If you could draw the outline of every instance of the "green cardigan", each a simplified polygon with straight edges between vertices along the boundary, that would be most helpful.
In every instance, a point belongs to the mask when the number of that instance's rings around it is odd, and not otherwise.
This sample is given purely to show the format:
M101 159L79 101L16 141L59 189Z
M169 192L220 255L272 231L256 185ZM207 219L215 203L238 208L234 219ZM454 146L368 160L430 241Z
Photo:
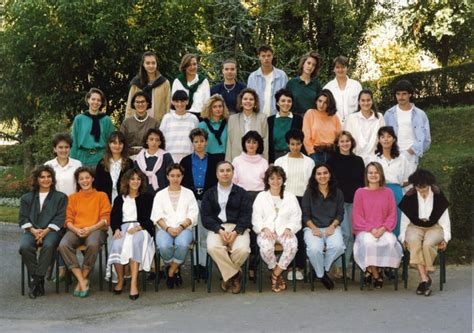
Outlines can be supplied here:
M104 154L108 138L114 130L114 126L109 116L102 117L99 121L101 132L99 142L95 142L93 135L90 134L92 127L92 119L83 114L80 114L75 117L72 128L72 136L73 142L70 154L72 158L80 160L84 166L96 166L97 164L102 158Z
M39 192L29 192L22 196L21 199L19 215L19 224L21 228L25 229L29 227L44 229L49 227L54 230L58 231L63 227L66 215L66 211L68 198L64 193L51 189L44 201L43 206L40 212Z

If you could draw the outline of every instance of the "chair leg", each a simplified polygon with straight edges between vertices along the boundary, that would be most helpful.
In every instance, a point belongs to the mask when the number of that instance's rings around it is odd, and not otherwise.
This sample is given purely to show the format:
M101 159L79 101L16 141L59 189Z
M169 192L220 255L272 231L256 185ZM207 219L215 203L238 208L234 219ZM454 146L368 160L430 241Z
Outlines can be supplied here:
M399 269L397 268L394 269L395 275L394 288L397 292L398 288L398 280L399 278L398 273Z
M195 267L193 251L195 250L195 247L193 245L193 249L189 252L191 252L191 282L192 292L195 292L195 286L196 280L195 271ZM195 254L198 256L198 253Z
M354 256L352 252L351 256L352 264L352 272L351 279L354 283L355 279L355 272L356 266Z
M212 259L208 253L206 260L207 262L208 273L207 282L207 292L210 293L211 291L212 272L212 268L213 264Z
M293 278L292 282L293 288L293 292L296 292L296 261L297 260L293 259L292 266L292 270Z
M263 271L262 267L263 265L263 261L260 254L260 251L258 251L258 267L256 277L258 280L258 292L261 293L263 288Z
M199 258L199 237L198 228L196 225L195 230L195 240L193 248L196 254L196 264L195 262L196 267L199 267L200 263ZM195 278L199 284L200 280L200 272L198 271L199 272L195 272ZM194 266L193 264L193 268L194 270ZM193 283L195 284L194 281Z
M362 291L364 287L364 270L363 272L362 268L358 267L360 268L360 290Z
M99 251L99 287L100 291L103 291L103 265L102 250L102 246Z
M243 278L243 284L242 293L245 293L246 291L248 280L248 276L249 262L248 258L247 258L243 266L244 266L242 280Z
M56 248L55 253L55 277L56 279L55 284L55 288L56 294L59 294L59 253Z
M155 256L155 268L156 272L155 283L155 291L157 291L159 290L160 280L161 279L160 272L160 266L161 258L160 253L158 249L156 249Z
M445 275L445 253L443 252L439 252L439 256L440 272L440 291L443 291L443 284L444 284L446 280Z
M343 278L344 290L347 291L347 287L346 264L346 260L345 253L343 253L341 257L342 264Z
M23 258L21 258L21 295L24 296L25 294L25 266L23 260Z

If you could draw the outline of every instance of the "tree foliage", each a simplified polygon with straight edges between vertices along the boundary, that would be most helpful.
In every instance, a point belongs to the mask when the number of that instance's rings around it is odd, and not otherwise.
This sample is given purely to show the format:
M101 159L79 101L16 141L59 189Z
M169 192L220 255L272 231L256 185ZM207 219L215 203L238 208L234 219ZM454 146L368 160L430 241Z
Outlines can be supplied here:
M413 40L417 46L434 54L443 67L447 66L451 62L461 59L466 59L472 56L473 45L472 43L473 37L472 28L474 25L474 15L472 9L472 1L466 0L434 0L430 1L416 0L408 3L399 14L399 22L405 31L404 40L406 41Z

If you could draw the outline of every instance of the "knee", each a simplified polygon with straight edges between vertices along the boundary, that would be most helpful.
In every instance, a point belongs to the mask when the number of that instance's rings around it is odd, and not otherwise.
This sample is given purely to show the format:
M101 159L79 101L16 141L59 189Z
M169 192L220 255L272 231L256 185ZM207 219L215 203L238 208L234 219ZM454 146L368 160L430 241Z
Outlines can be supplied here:
M35 247L30 244L22 244L24 243L20 244L20 248L19 250L20 254L25 255L23 254L28 254L34 252L36 250Z
M323 253L323 249L321 247L311 244L307 244L307 245L306 249L308 256L312 256L321 255Z
M250 247L246 246L242 246L233 249L233 253L237 254L238 255L246 255L250 253Z

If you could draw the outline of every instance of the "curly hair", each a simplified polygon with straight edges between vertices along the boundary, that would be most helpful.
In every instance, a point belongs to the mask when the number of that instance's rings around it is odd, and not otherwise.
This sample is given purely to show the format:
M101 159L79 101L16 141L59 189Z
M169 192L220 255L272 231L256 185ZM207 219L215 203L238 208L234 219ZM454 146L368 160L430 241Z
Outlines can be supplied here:
M33 192L38 192L40 187L38 179L40 178L42 173L45 172L49 173L51 175L52 181L51 188L55 188L56 184L56 177L54 169L50 166L48 165L42 165L38 166L32 171L31 176L31 188Z
M271 176L275 174L280 177L282 178L282 183L283 181L280 191L280 198L283 199L284 197L285 183L287 179L286 174L283 168L279 166L270 165L266 171L264 175L264 190L267 191L271 188L270 187L269 180Z

